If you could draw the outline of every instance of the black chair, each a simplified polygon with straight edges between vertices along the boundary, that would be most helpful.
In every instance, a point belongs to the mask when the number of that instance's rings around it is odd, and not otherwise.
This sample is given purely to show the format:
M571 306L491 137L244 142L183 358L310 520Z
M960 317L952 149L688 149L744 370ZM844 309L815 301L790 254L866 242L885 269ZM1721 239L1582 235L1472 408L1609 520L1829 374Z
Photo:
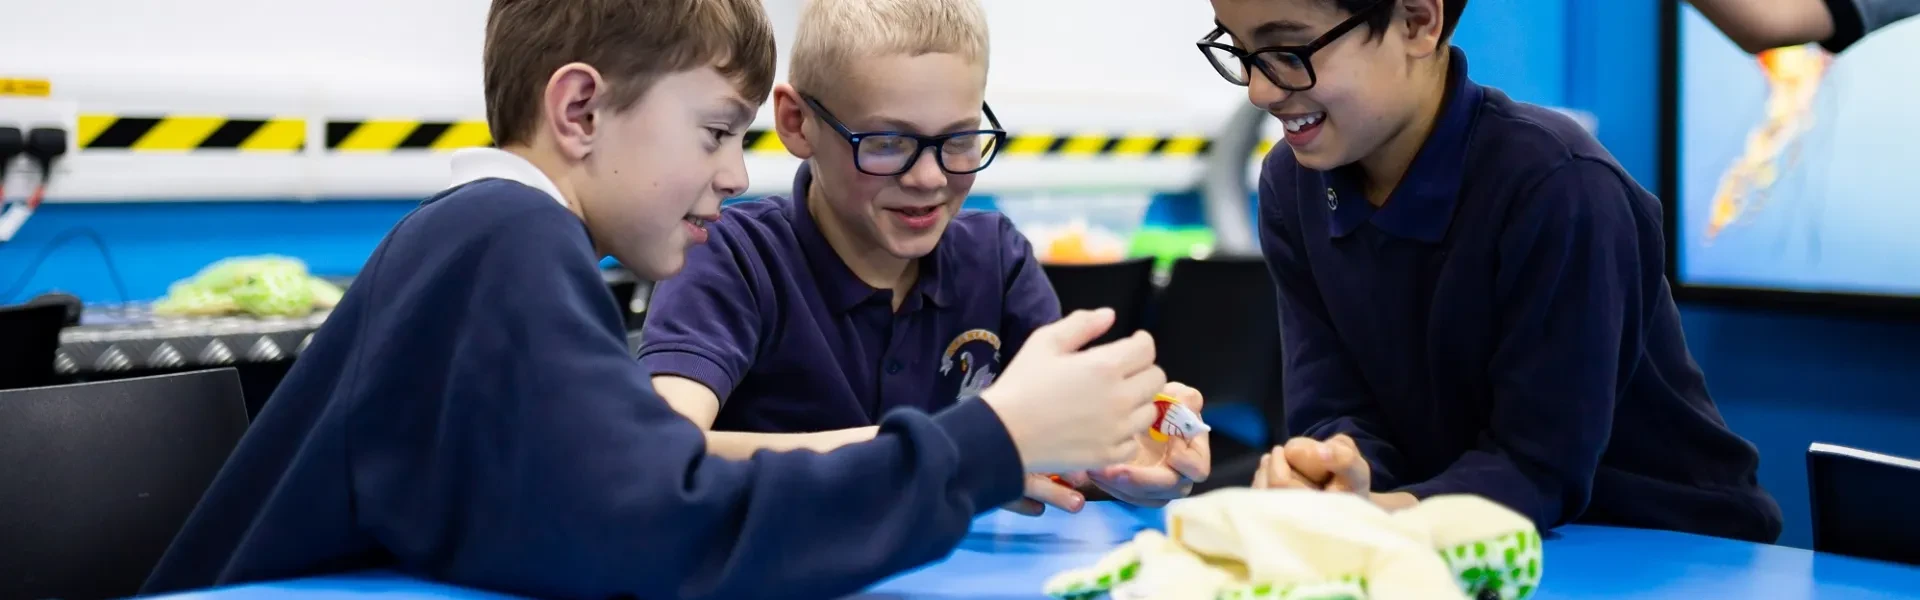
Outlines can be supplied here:
M1153 278L1154 262L1150 257L1103 264L1043 264L1044 272L1059 298L1063 314L1082 309L1109 308L1115 311L1116 321L1110 331L1094 341L1094 346L1123 338L1145 327L1147 313L1154 294Z
M59 345L59 334L68 321L68 308L62 304L30 303L19 305L0 307L0 390L50 385L57 383L54 361Z
M1285 438L1279 373L1281 348L1276 292L1263 260L1256 257L1242 258L1177 259L1151 329L1158 346L1158 362L1171 380L1183 382L1202 391L1208 401L1204 411L1216 430L1209 436L1214 464L1212 476L1195 491L1250 484L1261 454L1274 442Z
M1920 461L1831 444L1813 443L1807 451L1807 468L1814 551L1915 565L1920 565L1920 519L1911 512L1909 500L1920 494Z
M0 598L125 598L136 593L249 425L241 385L235 370L224 368L122 380L0 391L0 533Z

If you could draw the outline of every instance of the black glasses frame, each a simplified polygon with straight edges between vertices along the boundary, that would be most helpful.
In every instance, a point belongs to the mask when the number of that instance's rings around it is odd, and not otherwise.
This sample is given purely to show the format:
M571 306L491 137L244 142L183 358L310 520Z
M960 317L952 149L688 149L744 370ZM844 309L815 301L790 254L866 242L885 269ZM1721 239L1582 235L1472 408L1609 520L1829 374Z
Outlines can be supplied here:
M983 102L982 107L992 129L961 131L931 136L895 131L854 132L835 117L819 103L817 99L807 94L799 94L804 102L845 140L849 143L857 170L868 175L879 176L896 176L910 171L928 148L933 148L936 163L945 173L957 175L978 173L990 165L1006 142L1008 135L989 106ZM902 137L915 140L917 146L900 168L889 172L870 171L861 161L860 144L863 139L880 136ZM948 167L940 148L948 141L958 137L990 135L993 141L978 167L967 170L956 170Z
M1317 76L1310 59L1313 54L1365 22L1377 12L1394 4L1394 0L1378 0L1305 45L1271 46L1245 51L1230 44L1218 43L1218 39L1229 33L1225 26L1216 22L1216 28L1197 42L1198 48L1220 75L1234 85L1245 87L1250 84L1252 71L1258 70L1272 83L1281 89L1295 92L1309 90L1317 84ZM1298 61L1307 74L1308 80L1306 86L1290 86L1283 83L1278 73L1274 72L1271 61L1261 59L1261 55L1273 55L1278 59L1290 58ZM1245 76L1238 76L1217 60L1210 48L1226 52L1239 60Z

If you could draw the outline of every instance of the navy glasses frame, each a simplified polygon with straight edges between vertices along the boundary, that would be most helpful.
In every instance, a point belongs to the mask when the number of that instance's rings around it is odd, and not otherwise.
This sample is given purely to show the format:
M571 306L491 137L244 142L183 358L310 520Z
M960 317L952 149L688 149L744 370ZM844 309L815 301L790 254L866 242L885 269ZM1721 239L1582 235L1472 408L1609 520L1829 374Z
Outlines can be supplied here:
M988 167L998 155L1008 136L988 104L983 102L982 107L992 129L961 131L931 136L895 131L854 132L835 117L813 96L804 93L799 95L805 103L844 139L849 143L854 158L856 169L865 174L876 176L896 176L910 171L929 147L935 148L935 162L947 174L962 175L977 173ZM891 172L881 172L869 171L861 162L860 144L862 140L881 136L901 137L916 140L917 146L900 168ZM990 135L993 141L979 166L970 170L959 171L948 167L943 153L938 150L948 141L960 137Z

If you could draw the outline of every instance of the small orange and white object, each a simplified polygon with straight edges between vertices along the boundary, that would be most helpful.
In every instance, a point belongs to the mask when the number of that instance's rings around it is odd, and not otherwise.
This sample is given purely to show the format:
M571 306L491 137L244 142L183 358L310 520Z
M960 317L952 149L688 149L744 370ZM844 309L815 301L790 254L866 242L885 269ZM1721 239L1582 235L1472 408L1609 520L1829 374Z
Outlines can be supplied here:
M1211 427L1201 420L1199 415L1183 405L1177 398L1159 393L1154 400L1159 416L1153 427L1149 431L1150 438L1156 441L1166 442L1171 436L1189 440L1210 431Z

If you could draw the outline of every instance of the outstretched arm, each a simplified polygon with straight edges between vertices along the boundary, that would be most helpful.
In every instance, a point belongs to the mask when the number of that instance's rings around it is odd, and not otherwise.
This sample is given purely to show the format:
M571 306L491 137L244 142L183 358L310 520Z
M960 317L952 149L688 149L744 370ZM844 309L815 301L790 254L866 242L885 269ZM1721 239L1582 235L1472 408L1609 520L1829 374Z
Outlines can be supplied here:
M1836 35L1835 15L1828 9L1828 0L1691 0L1691 4L1707 19L1746 52L1756 54L1773 48L1828 41ZM1854 0L1832 0L1836 2L1850 2Z
M699 381L676 375L655 375L652 380L655 391L683 416L705 431L709 452L725 458L746 459L761 450L785 451L802 449L825 452L850 444L873 439L878 431L878 427L862 427L810 433L768 433L710 430L720 407L720 400L712 390Z

